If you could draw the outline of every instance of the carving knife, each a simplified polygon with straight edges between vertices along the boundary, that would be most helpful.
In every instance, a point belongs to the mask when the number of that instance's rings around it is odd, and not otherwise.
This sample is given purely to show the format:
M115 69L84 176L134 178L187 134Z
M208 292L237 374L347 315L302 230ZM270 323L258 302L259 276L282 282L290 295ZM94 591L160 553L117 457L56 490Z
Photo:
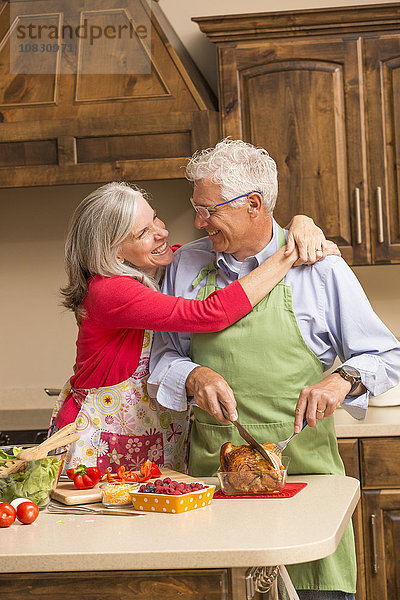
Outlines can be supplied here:
M221 409L223 414L237 429L241 437L264 458L273 469L277 469L277 464L273 460L268 452L244 427L240 424L238 420L231 420L224 406L220 402Z

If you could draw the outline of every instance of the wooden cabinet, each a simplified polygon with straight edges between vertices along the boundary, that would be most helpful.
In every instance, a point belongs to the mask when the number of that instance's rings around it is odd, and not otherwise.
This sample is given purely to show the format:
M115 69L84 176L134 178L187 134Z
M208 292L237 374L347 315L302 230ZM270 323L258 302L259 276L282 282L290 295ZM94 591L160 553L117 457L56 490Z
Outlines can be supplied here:
M362 498L354 514L353 519L356 541L358 576L357 600L400 600L400 467L398 459L400 455L400 439L396 437L381 438L343 439L338 440L339 450L346 468L346 474L360 479L362 491Z
M215 143L219 135L215 98L156 3L149 3L145 0L118 0L94 3L91 10L79 0L67 0L14 2L0 0L0 188L45 185L107 182L113 180L136 180L184 178L182 166L195 150Z
M400 261L400 4L365 7L296 11L195 19L201 28L218 46L220 89L220 112L223 135L243 139L266 148L278 165L280 191L275 215L284 226L297 211L309 214L340 247L344 258L352 265Z
M165 600L174 600L178 598L182 600L230 600L234 598L231 590L229 569L205 570L143 571L107 571L39 573L23 573L8 575L0 575L0 595L3 600L15 600L15 598L44 597L48 600L80 600L84 599L89 600L112 600L119 598L126 600L154 600L158 598Z
M368 600L400 600L400 489L363 491L363 497L365 548Z
M352 516L354 530L357 564L357 591L356 596L357 600L366 600L366 589L365 558L363 528L362 503L360 500ZM359 456L358 439L338 439L339 451L345 467L346 475L360 480L360 469Z
M362 468L362 500L363 508L366 569L368 600L400 600L400 465L398 460L400 453L400 438L373 438L360 440L360 456Z

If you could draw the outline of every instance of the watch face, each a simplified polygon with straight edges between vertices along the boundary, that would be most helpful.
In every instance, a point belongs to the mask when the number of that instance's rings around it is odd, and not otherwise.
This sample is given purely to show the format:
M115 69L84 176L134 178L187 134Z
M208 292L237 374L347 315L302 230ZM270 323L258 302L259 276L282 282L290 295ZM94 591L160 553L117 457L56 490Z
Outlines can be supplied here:
M355 379L360 379L360 374L358 370L350 366L346 366L348 365L342 367L342 371L346 374L354 378Z

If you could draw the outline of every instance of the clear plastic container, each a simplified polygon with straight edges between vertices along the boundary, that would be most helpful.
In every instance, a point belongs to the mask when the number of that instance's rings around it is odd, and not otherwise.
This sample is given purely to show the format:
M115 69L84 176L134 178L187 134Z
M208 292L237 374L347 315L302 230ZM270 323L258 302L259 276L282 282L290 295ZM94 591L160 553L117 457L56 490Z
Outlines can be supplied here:
M290 458L284 456L282 459L283 468L278 470L254 471L246 470L227 472L218 471L217 474L222 491L227 495L249 495L272 494L278 494L284 490L286 484L287 468Z
M131 506L131 493L137 490L139 487L139 483L111 483L107 482L100 485L100 489L102 494L102 502L105 507L114 507Z

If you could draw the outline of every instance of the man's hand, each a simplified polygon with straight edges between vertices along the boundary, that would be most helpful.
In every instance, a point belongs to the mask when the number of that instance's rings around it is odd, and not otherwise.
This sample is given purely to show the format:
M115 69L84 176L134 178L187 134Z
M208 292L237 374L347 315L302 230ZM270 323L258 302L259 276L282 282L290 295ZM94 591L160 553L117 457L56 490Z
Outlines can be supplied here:
M223 377L207 367L196 367L189 375L186 381L186 390L188 395L193 396L196 404L201 408L213 416L222 424L227 424L230 422L225 419L221 410L220 403L223 404L226 410L232 419L237 419L236 405L236 401L232 390Z
M351 383L342 378L338 373L333 373L321 381L311 386L303 388L301 391L295 412L295 421L294 430L297 434L301 429L305 416L310 427L315 427L318 420L331 416L339 405L341 405L351 388Z

